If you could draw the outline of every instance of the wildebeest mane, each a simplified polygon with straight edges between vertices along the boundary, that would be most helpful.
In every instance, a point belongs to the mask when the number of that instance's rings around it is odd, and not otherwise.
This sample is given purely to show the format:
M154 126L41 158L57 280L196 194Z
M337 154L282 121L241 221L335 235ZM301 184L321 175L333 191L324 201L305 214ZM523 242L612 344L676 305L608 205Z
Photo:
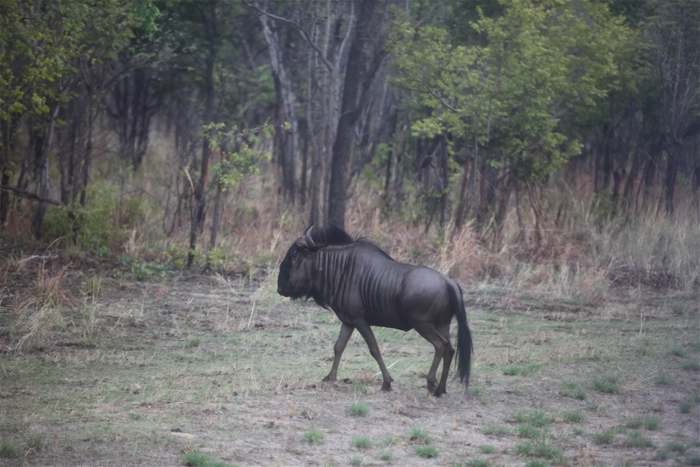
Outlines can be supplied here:
M328 227L318 227L314 226L310 233L311 238L318 249L328 246L340 246L358 243L369 245L376 249L386 257L393 260L393 258L381 248L366 237L359 237L354 239L344 230L336 226L332 225Z

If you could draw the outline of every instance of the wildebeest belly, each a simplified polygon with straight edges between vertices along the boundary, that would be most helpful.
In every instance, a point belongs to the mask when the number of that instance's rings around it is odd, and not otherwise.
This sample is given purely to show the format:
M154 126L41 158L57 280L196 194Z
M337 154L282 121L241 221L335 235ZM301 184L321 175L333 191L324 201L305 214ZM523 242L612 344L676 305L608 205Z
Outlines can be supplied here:
M379 317L375 317L371 319L368 319L368 323L372 326L376 326L397 329L404 331L408 331L412 329L412 326L407 323L404 319L400 317L397 319L389 319L385 316L381 316Z

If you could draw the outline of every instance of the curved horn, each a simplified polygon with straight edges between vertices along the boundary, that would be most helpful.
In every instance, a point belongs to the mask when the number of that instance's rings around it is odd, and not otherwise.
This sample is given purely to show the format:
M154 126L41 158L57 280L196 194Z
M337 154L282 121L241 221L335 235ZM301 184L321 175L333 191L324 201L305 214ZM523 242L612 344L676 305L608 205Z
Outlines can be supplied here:
M312 248L316 248L316 245L312 238L311 233L312 233L313 225L307 229L307 230L304 235L307 245L307 247Z

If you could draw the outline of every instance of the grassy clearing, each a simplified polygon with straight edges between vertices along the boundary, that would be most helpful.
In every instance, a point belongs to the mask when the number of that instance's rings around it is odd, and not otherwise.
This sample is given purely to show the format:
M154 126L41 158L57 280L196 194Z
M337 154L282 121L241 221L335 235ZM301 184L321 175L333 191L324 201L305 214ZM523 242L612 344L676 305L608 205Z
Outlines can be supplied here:
M0 353L0 451L3 465L145 464L183 464L183 453L196 452L221 465L311 464L348 465L441 463L447 465L574 465L582 444L603 465L618 465L636 451L642 465L664 456L682 465L700 454L691 425L700 421L699 372L682 369L682 362L700 358L700 350L692 346L699 321L692 296L661 297L632 293L596 304L583 301L549 300L502 285L484 285L464 290L476 349L470 391L465 395L451 379L446 396L438 399L427 398L424 377L432 358L432 346L415 333L380 329L374 331L395 382L392 393L382 393L377 366L357 332L348 343L335 384L319 384L330 368L339 322L331 313L314 305L277 299L273 274L249 287L250 279L234 280L220 276L181 276L155 283L129 282L107 277L63 278L60 284L80 299L73 305L60 305L60 318L41 339L24 341L23 352ZM0 345L15 343L26 334L10 327L19 314L0 309ZM618 393L596 389L594 381L608 382L612 376ZM532 370L508 376L502 370L510 366ZM676 345L687 351L683 357L668 351ZM5 454L5 445L15 447L15 454Z

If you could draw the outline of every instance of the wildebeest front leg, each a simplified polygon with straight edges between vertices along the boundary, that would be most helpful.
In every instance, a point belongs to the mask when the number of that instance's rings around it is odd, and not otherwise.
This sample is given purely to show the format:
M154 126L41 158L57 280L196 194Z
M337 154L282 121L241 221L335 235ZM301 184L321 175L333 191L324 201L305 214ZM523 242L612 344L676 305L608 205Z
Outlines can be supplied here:
M391 391L391 383L393 381L384 363L375 337L370 327L365 321L355 323L356 327L363 337L369 348L371 354L377 362L380 368L383 378L382 391Z
M337 371L342 354L355 328L355 327L349 324L343 323L337 340L334 347L334 359L331 371L322 381L335 382L337 377Z

